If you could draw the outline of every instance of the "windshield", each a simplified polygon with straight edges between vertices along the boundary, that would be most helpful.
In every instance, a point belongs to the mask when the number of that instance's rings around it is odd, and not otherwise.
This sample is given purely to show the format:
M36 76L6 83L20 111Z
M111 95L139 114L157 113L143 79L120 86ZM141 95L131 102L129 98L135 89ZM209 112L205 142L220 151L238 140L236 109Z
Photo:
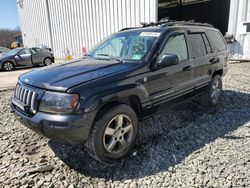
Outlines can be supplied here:
M125 33L121 33L115 34L103 41L95 47L94 48L88 55L93 58L113 58L123 60L135 61L139 61L141 60L147 55L151 48L153 44L160 35L162 33L154 32L127 32Z
M17 49L14 49L6 53L5 56L12 56L17 54L21 49L15 48Z

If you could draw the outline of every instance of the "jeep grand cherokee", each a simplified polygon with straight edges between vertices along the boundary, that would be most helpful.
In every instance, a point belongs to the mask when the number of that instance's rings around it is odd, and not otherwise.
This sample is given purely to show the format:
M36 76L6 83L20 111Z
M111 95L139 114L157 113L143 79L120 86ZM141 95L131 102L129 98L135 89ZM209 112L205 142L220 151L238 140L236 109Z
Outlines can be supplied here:
M221 33L210 25L198 23L165 21L157 23L144 24L143 27L126 29L112 35L99 44L81 60L67 64L60 64L31 71L20 76L11 105L19 121L34 131L43 135L48 138L74 144L85 145L91 155L100 162L110 164L115 163L128 154L133 146L137 133L139 121L150 116L154 113L162 111L189 99L198 99L201 104L211 108L218 104L222 91L222 76L226 74L227 70L228 50Z

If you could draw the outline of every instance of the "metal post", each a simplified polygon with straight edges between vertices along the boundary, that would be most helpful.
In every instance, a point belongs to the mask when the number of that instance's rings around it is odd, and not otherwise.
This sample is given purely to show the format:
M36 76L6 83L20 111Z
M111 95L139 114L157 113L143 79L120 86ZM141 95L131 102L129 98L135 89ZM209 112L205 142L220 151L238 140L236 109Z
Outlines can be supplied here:
M159 8L159 2L160 1L156 0L156 5L155 10L156 8L155 12L156 16L155 14L155 22L156 22L160 21L158 20L159 16L158 14Z
M230 5L230 10L229 19L228 23L229 21L228 28L228 34L233 34L234 36L236 35L237 25L238 15L238 11L239 1L231 0Z
M50 16L50 12L48 2L48 0L45 0L46 6L47 18L48 22L49 34L50 46L51 44L50 48L52 49L53 52L54 50L54 48L52 34L52 29Z

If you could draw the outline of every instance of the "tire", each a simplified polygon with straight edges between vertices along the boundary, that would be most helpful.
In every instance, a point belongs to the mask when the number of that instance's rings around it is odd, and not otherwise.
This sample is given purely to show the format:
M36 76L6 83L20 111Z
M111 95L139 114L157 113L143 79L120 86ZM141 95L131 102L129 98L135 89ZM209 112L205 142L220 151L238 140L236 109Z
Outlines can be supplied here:
M4 62L2 66L2 69L5 71L11 71L15 69L15 67L13 63L11 62Z
M127 105L118 105L101 114L94 123L88 139L86 145L88 151L90 155L100 162L109 165L113 165L119 162L123 157L127 156L133 147L137 133L138 127L138 119L136 114L132 108Z
M45 58L44 61L44 65L47 66L51 65L52 63L52 62L51 58Z
M206 93L203 95L201 97L199 101L200 104L204 106L209 108L216 107L219 103L221 97L222 91L222 80L220 75L215 75L212 79L210 84L208 88Z

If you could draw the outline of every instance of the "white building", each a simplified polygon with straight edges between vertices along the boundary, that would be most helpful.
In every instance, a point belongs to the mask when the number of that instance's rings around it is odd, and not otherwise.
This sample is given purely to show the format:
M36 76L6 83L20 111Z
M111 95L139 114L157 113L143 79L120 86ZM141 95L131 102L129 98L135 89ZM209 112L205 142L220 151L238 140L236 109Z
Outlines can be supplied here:
M82 54L82 48L85 47L89 50L100 41L112 33L116 32L123 28L140 26L140 22L154 22L166 17L177 20L189 20L193 19L200 22L206 22L212 24L219 29L223 34L228 33L234 35L237 41L230 45L237 58L250 59L250 38L246 28L250 29L250 24L247 28L247 22L250 22L250 0L19 0L17 1L24 44L26 46L38 46L45 45L51 47L54 51L56 58L64 58L66 51L75 57L80 57Z

